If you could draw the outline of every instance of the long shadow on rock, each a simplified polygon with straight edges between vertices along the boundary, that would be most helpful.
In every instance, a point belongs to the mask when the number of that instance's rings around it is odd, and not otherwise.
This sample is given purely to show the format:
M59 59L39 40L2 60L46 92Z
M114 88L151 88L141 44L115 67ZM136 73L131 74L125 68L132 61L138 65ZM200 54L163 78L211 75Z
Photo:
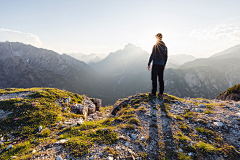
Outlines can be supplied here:
M149 121L149 140L148 151L148 155L149 159L153 160L157 159L155 160L159 159L158 152L159 148L158 147L158 134L157 117L157 111L156 107L157 107L156 99L152 99L149 103L151 106L150 113L150 117L148 121Z
M165 155L165 159L177 160L177 155L175 151L176 149L173 136L171 124L171 119L172 118L168 117L167 112L165 112L165 108L164 102L161 106L161 112L162 132L162 139L164 143L160 145L164 145ZM163 149L163 146L162 147Z

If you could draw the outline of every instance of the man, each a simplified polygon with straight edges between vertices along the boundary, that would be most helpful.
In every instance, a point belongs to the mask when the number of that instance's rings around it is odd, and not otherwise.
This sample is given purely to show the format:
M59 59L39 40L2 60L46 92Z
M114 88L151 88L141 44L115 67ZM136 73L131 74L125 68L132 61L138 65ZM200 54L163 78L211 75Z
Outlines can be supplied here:
M148 66L148 70L150 70L150 65L152 61L153 61L151 77L152 83L152 92L148 94L151 96L156 97L157 85L157 75L158 77L160 89L159 90L158 96L161 97L163 96L164 88L163 74L168 57L168 55L167 48L165 44L162 40L162 34L160 33L154 36L156 37L157 41L155 45L153 47L151 55L149 59Z

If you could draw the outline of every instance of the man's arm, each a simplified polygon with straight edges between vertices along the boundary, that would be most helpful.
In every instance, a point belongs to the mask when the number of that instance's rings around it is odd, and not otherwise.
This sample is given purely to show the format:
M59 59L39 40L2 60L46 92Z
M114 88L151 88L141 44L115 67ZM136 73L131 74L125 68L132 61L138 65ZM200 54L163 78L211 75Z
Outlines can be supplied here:
M148 65L149 67L154 57L155 52L154 54L154 47L156 46L153 46L152 52L149 59Z
M164 67L166 65L168 58L168 50L166 46L166 53L165 58Z

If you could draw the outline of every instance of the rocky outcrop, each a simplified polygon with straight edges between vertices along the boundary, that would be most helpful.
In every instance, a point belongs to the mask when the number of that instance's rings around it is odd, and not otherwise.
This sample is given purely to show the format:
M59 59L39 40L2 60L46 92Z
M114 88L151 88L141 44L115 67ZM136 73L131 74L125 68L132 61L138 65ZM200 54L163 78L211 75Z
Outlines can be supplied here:
M217 95L216 99L230 101L228 100L240 101L240 84L236 85L234 85L234 86L230 88L226 91L222 93L218 96Z
M240 101L240 94L233 93L229 94L225 93L223 94L218 96L215 98L221 100L230 101L228 100Z
M78 114L82 114L86 119L89 115L90 118L96 118L96 116L98 116L102 117L102 114L100 114L101 108L101 99L95 98L92 99L85 97L82 103L83 104L70 104L71 106L71 112Z
M88 106L79 104L73 104L72 108L71 106L71 111L77 114L81 114L85 116L83 117L87 117L88 115Z

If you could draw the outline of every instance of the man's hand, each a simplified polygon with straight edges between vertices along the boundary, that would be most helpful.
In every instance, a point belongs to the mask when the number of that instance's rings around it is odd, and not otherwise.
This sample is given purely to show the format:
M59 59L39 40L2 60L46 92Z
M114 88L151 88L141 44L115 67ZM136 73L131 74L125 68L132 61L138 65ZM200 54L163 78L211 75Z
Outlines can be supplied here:
M150 66L148 66L148 70L150 71Z

